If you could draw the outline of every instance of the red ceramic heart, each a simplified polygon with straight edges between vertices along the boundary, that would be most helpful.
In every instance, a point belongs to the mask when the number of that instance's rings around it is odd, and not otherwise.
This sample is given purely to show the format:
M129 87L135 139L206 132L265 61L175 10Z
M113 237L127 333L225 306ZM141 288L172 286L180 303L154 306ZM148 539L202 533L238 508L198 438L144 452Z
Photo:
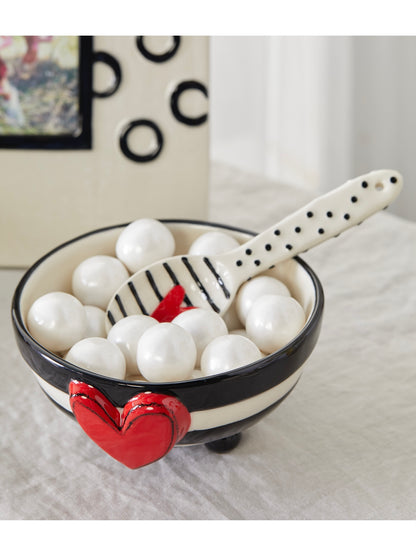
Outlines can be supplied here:
M129 400L124 407L122 413L96 388L85 383L73 380L69 385L70 406L79 424L89 437L107 453L126 466L133 469L147 465L159 459L169 452L176 442L183 438L189 428L190 422L190 415L187 409L177 398L161 394L146 392L138 394Z

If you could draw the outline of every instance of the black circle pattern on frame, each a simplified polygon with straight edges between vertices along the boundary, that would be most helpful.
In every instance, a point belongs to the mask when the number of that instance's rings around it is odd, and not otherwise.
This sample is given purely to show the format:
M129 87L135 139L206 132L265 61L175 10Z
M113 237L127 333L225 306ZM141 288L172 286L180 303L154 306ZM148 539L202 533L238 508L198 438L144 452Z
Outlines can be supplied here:
M200 90L208 99L208 92L206 86L199 82L194 80L190 80L188 81L184 81L179 84L171 96L171 108L174 115L177 120L187 125L193 126L197 126L202 124L207 121L208 115L204 114L198 117L189 117L181 113L179 106L179 99L182 93L188 90Z
M129 122L123 130L120 136L119 141L120 148L124 155L132 161L140 163L149 162L156 159L161 153L164 143L164 138L160 127L154 122L148 119L141 118ZM183 114L179 107L180 101L180 97L182 93L188 90L196 90L201 92L208 99L208 91L206 86L202 83L195 80L188 80L179 83L170 98L170 105L172 113L176 120L181 123L190 126L197 126L201 125L207 121L208 117L207 113L201 115L197 117L193 117ZM133 151L128 144L128 137L132 130L140 126L146 126L152 129L155 134L157 142L155 147L151 153L141 154ZM172 58L177 52L181 43L181 37L177 36L173 36L172 46L165 52L160 54L156 54L149 51L145 44L145 37L141 36L135 37L136 45L140 53L147 59L156 63L162 63ZM112 56L105 52L95 52L93 62L99 61L105 63L113 69L115 79L114 85L107 90L102 92L94 92L95 97L104 98L113 95L118 89L121 82L121 68L119 62Z
M103 51L93 52L93 57L92 59L93 63L100 62L105 64L109 66L112 70L114 75L114 79L112 84L106 90L99 92L93 90L93 96L99 98L106 98L112 96L118 90L121 83L122 77L121 67L118 61L111 55Z
M168 60L173 57L176 53L180 45L180 36L173 36L173 43L170 49L165 52L161 54L156 54L149 51L145 45L144 38L146 37L140 36L136 36L136 44L138 49L143 56L149 60L156 63L162 63Z
M120 147L124 155L131 160L137 162L149 162L155 159L161 152L163 145L163 135L159 128L153 121L146 119L137 119L128 124L123 131L120 137ZM136 127L147 127L153 130L157 140L157 144L152 152L145 154L138 154L133 152L128 145L128 136Z

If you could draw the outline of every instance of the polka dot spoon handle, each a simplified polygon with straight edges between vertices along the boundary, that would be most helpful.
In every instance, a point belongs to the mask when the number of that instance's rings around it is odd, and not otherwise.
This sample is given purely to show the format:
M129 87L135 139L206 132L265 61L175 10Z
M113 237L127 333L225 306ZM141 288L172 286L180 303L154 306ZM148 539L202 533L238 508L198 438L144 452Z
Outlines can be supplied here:
M197 255L176 256L153 264L131 276L115 294L107 308L107 328L123 317L139 313L150 314L173 287L179 283L185 288L185 304L212 309L221 314L227 310L240 285L249 278L266 270L272 266L307 250L346 230L386 207L396 198L402 187L402 176L394 170L378 170L351 180L313 201L239 247L222 255L206 257Z
M402 177L398 172L390 170L378 170L350 180L343 185L319 197L246 243L241 247L222 256L217 257L217 263L230 269L231 275L227 278L233 282L233 287L276 264L305 251L325 241L358 224L375 213L385 208L397 197L402 187Z

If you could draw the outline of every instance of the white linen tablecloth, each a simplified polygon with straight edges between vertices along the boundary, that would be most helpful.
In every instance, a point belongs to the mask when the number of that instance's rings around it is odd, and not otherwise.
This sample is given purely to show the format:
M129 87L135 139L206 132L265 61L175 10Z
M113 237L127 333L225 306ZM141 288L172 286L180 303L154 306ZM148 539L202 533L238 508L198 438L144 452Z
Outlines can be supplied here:
M86 519L291 520L414 519L416 509L416 225L385 212L376 215L336 239L332 239L302 256L321 277L326 300L322 332L317 346L306 364L303 376L292 394L273 412L243 434L241 443L233 452L218 455L201 446L174 449L160 461L135 471L122 467L89 440L76 423L56 409L44 396L17 350L10 321L10 302L23 270L0 269L1 369L0 406L1 410L0 519ZM209 205L209 220L261 231L311 199L309 193L214 164Z

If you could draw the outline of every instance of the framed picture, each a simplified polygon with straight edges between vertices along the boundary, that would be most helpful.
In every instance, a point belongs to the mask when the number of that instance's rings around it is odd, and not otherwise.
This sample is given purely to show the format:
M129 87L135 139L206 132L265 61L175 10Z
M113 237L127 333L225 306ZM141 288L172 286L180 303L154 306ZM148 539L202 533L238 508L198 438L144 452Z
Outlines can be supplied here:
M0 41L0 148L39 149L91 149L92 57L92 38L72 36L1 36Z
M209 38L204 36L102 36L86 37L68 36L0 37L0 266L25 267L58 244L93 229L124 223L143 217L174 219L206 219L209 175Z

